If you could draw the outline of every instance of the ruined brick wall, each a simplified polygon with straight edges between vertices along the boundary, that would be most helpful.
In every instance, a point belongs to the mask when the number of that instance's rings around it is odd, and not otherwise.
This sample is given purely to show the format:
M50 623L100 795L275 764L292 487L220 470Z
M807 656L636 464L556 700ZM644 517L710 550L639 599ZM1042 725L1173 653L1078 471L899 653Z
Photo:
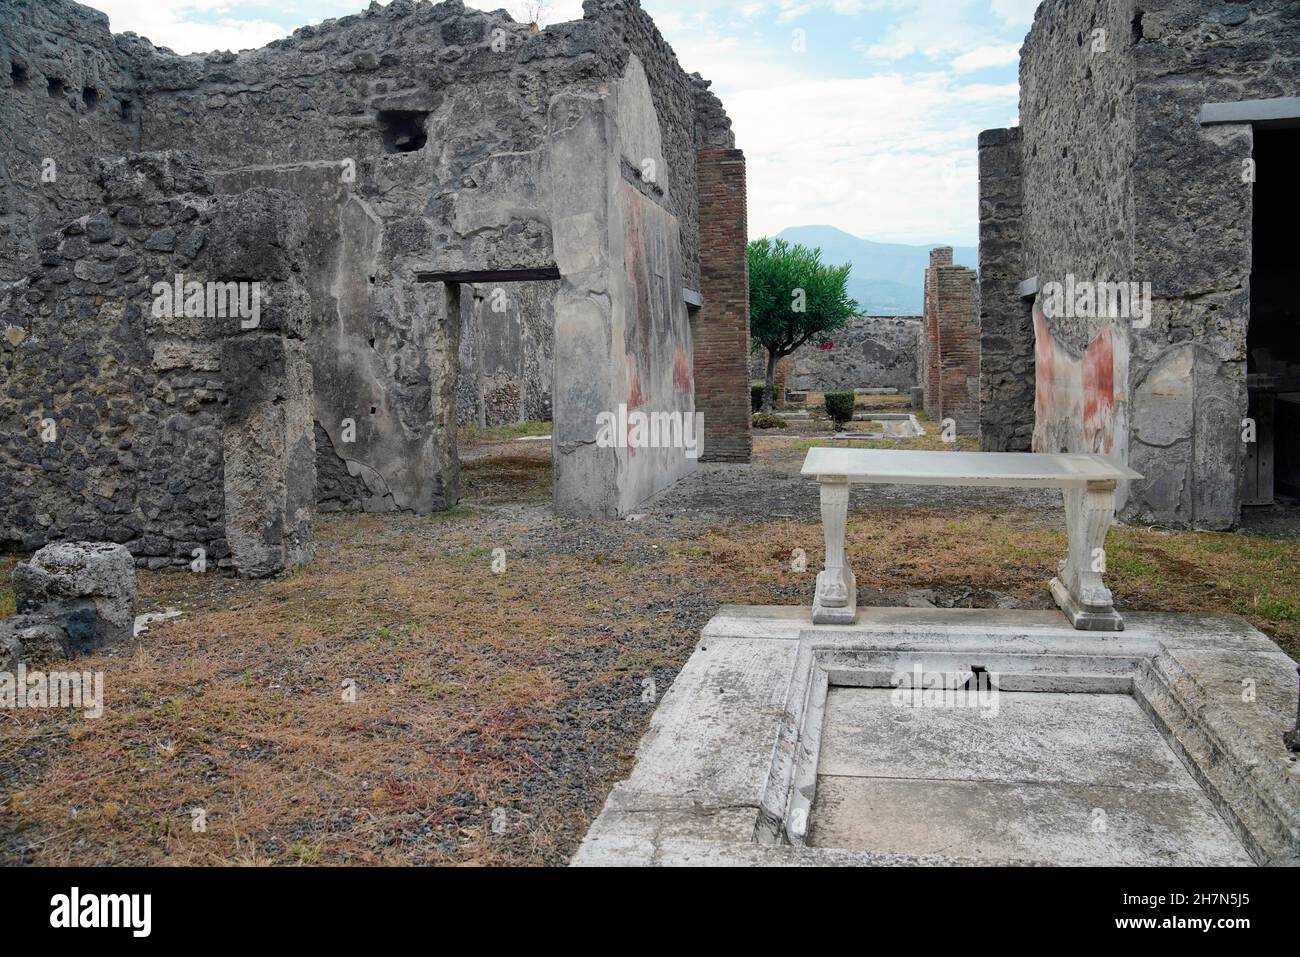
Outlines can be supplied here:
M952 266L952 252L950 247L937 247L930 251L930 264L925 273L923 287L923 332L920 352L921 386L923 390L923 402L926 413L936 419L941 418L942 396L938 343L940 335L937 287L934 281L936 271L940 266Z
M949 417L955 422L957 437L978 436L980 427L980 342L977 275L974 269L953 265L951 247L940 247L931 251L931 266L926 272L921 360L924 371L925 411L936 422Z
M81 213L98 197L95 163L96 157L118 155L138 148L139 103L129 62L110 33L108 18L100 12L65 0L6 0L0 6L0 281L18 279L39 238Z
M955 420L957 437L979 436L979 371L980 343L978 321L978 291L976 270L960 266L945 266L937 268L934 280L939 336L937 345L940 386L940 416Z
M701 293L705 302L692 321L696 410L704 415L704 461L747 462L752 452L750 387L747 360L749 345L749 300L746 172L743 152L733 149L710 147L699 150L699 173L701 229Z
M986 451L1030 451L1032 440L1035 392L1034 337L1029 305L1018 297L1017 286L1026 276L1022 246L1023 214L1021 131L1019 127L1006 130L988 130L979 135L980 238L979 251L980 331L980 422L981 448Z
M41 237L22 279L0 293L0 382L0 544L33 549L56 540L107 540L125 544L142 567L188 566L195 548L203 548L212 564L235 565L228 526L229 452L223 448L236 431L263 446L270 435L257 420L270 407L293 397L276 376L229 358L232 339L238 353L256 344L283 353L285 338L299 339L310 317L303 288L288 261L298 254L287 219L292 198L272 193L216 197L211 178L182 153L137 155L101 164L96 180L99 195L86 214ZM185 283L247 279L261 285L260 326L243 331L238 317L203 316L201 306L159 310L156 283L174 284L177 274ZM315 488L310 453L299 447L292 472L276 476L260 466L248 488L257 503L247 514L261 516L281 485L279 530L309 548L310 510L286 521L282 508ZM258 524L259 550L270 530ZM295 395L311 388L299 375Z
M811 343L805 344L786 360L789 364L787 387L793 391L827 392L871 388L893 388L905 393L920 382L920 352L923 323L922 317L854 317L830 336L830 348L823 348ZM750 374L753 382L763 382L766 369L766 350L751 353Z

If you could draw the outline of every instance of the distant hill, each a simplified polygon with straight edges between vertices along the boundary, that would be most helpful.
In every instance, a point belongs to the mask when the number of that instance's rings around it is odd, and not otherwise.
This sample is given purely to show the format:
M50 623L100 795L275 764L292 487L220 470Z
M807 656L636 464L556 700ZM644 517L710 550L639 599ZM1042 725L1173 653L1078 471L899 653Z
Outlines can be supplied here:
M848 282L848 292L859 304L863 315L920 315L923 309L924 273L929 264L929 251L939 245L923 246L879 243L859 238L831 226L800 226L785 229L776 236L787 241L821 249L823 263L837 265L849 262L853 266ZM954 246L954 264L978 268L978 250L974 247Z

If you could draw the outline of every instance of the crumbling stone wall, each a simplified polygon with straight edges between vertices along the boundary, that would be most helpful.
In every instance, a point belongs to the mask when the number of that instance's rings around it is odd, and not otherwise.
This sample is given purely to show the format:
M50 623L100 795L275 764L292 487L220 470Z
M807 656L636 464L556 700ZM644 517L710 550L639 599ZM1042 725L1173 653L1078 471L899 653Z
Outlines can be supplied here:
M919 384L922 317L854 317L832 334L829 349L807 343L787 359L786 387L793 391L825 392L872 388L892 388L904 393ZM761 349L751 354L750 376L754 382L763 382L766 366L766 351Z
M1122 319L1041 317L1037 354L1055 366L1106 370L1082 381L1085 393L1079 397L1038 368L1036 448L1112 452L1146 476L1130 489L1121 515L1140 522L1227 528L1238 520L1242 417L1246 416L1245 349L1249 307L1252 184L1240 174L1254 143L1250 124L1206 126L1199 121L1205 103L1294 96L1300 61L1300 10L1283 0L1228 4L1198 0L1096 0L1084 3L1049 0L1041 5L1021 55L1022 278L1038 277L1040 285L1066 280L1150 282L1153 303L1149 316ZM982 171L983 220L1009 213L998 229L1013 222L1004 166ZM982 278L984 296L1003 304L986 306L992 336L1015 329L1002 275L989 271ZM1000 377L1001 350L985 370L986 381ZM995 257L1006 255L1005 233L993 237ZM1097 30L1103 30L1103 49L1096 49Z
M140 106L130 62L109 30L109 18L97 10L59 0L6 0L0 10L0 282L18 279L39 238L84 212L98 197L96 158L119 155L138 149Z
M1239 477L1245 450L1240 423L1247 413L1246 338L1250 314L1251 237L1253 185L1240 175L1254 143L1250 125L1202 126L1198 118L1203 103L1295 96L1300 88L1300 8L1281 0L1233 4L1164 0L1142 4L1132 49L1137 79L1135 96L1134 233L1135 272L1153 284L1154 306L1150 328L1135 330L1131 347L1132 437L1130 465L1148 477L1134 486L1130 515L1134 520L1224 529L1239 519Z
M19 281L0 292L0 382L0 488L0 543L34 549L60 539L106 540L126 545L142 567L189 566L199 548L214 565L241 567L228 532L231 443L239 432L240 411L253 412L268 389L273 404L281 397L273 373L232 364L234 343L300 338L309 323L306 297L295 272L293 197L264 191L233 197L216 196L211 178L182 153L137 154L100 165L97 181L100 194L90 211L38 240L39 254ZM240 317L199 315L202 307L159 310L156 283L174 285L178 275L184 284L248 280L261 287L260 328L242 330ZM262 471L243 506L248 521L257 516L283 525L269 509L276 478ZM286 535L309 540L309 511L289 530L257 526L256 533L265 546ZM314 469L298 460L296 479L314 486ZM266 441L271 434L261 428L246 435L250 442Z
M120 152L128 135L150 150L185 146L212 175L215 193L235 196L260 187L296 194L307 210L301 274L310 304L306 349L314 377L315 435L322 497L332 507L432 509L452 506L459 496L455 432L461 292L437 277L454 273L558 268L565 279L556 295L570 311L596 304L616 342L614 327L624 328L623 350L576 352L571 370L587 387L565 397L576 404L571 438L557 445L557 472L582 486L592 469L612 469L614 485L598 481L609 501L596 502L585 492L563 499L572 508L616 511L683 473L679 457L645 456L632 468L599 458L573 472L558 463L586 460L597 411L611 411L627 401L690 415L696 390L685 301L700 282L698 150L733 148L726 116L700 79L687 76L636 0L589 2L585 19L535 32L502 14L468 10L457 0L435 4L398 1L301 30L260 50L181 57L132 35L110 36L100 16L86 19L110 66L108 97L129 97L134 128L105 137L83 129L89 148ZM617 177L595 170L609 217L572 208L579 190L568 179L614 157ZM554 155L589 116L595 103L605 126L562 171ZM736 406L745 409L743 337L738 339ZM75 21L80 9L65 0L49 0L49 7ZM746 315L747 284L725 306ZM627 299L609 295L610 279L629 282ZM612 376L589 365L603 360L618 368ZM748 441L748 413L737 428Z

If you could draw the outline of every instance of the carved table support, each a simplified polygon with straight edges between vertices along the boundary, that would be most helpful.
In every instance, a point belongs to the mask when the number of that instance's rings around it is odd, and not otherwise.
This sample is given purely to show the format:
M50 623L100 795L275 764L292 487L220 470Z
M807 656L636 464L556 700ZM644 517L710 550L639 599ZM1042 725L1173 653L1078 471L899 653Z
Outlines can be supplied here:
M818 574L813 609L813 621L817 624L853 624L856 620L856 579L846 560L845 543L850 487L846 477L819 477L821 515L825 538L825 570Z
M1116 483L1112 481L1094 481L1083 487L1067 488L1063 490L1069 540L1068 557L1059 564L1058 577L1052 580L1051 589L1054 599L1076 630L1121 631L1124 627L1123 618L1114 610L1112 595L1104 583L1106 537L1114 518Z

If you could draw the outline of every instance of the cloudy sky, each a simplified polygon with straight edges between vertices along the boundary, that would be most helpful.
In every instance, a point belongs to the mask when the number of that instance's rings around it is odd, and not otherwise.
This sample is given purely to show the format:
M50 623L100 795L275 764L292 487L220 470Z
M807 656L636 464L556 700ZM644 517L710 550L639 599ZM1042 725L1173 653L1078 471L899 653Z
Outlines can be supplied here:
M760 236L794 225L829 224L861 237L888 242L976 244L977 235L977 132L1013 124L1017 115L1017 53L1039 0L642 0L684 65L710 79L733 120L738 143L748 157L751 235ZM114 31L132 30L181 53L260 46L305 24L360 11L369 0L81 0L110 14ZM543 24L581 17L581 0L549 0ZM493 9L504 6L522 20L529 0L473 0L467 5Z

